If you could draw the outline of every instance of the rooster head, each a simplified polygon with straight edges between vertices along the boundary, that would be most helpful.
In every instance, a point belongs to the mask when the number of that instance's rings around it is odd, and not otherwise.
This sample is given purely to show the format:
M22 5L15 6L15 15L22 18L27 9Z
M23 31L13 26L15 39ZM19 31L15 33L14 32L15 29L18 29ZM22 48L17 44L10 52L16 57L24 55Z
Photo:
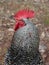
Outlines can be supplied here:
M14 30L16 31L18 29L26 25L24 21L22 20L24 19L28 19L34 17L35 14L33 10L24 9L22 10L21 10L16 13L15 12L14 18L16 22Z

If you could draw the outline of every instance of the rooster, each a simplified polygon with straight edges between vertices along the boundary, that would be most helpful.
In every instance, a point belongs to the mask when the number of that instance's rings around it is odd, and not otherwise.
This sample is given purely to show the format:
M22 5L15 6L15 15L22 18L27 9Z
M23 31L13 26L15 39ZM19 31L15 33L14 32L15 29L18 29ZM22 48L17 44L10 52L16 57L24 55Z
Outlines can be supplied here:
M36 27L29 19L30 18L34 17L35 14L34 11L30 10L25 10L27 9L19 11L13 16L16 22L14 30L15 30L11 43L11 45L6 54L5 59L5 65L43 65L43 62L40 54L38 49L39 47L39 40L40 42L38 31Z

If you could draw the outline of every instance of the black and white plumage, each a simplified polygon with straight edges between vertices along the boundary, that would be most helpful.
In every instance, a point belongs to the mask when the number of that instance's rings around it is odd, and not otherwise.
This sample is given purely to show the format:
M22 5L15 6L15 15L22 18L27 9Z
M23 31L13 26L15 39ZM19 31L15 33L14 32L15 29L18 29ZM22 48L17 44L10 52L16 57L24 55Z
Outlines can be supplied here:
M39 36L38 31L36 27L31 21L27 19L23 19L23 23L24 21L26 25L20 28L16 31L15 31L11 44L10 48L9 48L5 58L5 65L43 65L43 62L40 54L38 49L39 47Z

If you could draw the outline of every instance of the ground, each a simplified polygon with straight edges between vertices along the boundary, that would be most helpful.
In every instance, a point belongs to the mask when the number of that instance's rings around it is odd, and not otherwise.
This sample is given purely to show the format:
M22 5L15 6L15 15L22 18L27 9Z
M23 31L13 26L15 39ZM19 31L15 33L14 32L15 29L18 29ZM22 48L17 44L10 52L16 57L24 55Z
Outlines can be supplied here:
M39 31L40 40L39 49L40 52L42 56L43 60L45 64L45 65L49 65L49 0L0 0L0 65L4 65L5 53L6 55L7 50L9 47L11 43L12 37L14 33L14 27L15 21L13 21L15 20L8 18L19 10L24 9L30 9L35 11L35 17L32 19L31 19L34 24L35 24Z

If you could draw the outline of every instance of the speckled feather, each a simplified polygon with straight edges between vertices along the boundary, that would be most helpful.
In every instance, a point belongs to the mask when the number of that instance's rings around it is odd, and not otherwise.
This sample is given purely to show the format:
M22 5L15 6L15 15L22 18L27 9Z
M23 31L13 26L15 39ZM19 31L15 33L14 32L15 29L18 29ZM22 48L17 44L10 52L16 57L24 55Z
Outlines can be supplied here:
M38 50L39 46L39 36L38 31L34 24L30 21L26 19L22 19L25 21L26 25L25 26L20 28L16 31L15 32L11 43L11 47L9 48L7 53L6 56L5 61L6 65L43 65L42 59L40 54ZM27 23L27 21L28 21L28 22Z

